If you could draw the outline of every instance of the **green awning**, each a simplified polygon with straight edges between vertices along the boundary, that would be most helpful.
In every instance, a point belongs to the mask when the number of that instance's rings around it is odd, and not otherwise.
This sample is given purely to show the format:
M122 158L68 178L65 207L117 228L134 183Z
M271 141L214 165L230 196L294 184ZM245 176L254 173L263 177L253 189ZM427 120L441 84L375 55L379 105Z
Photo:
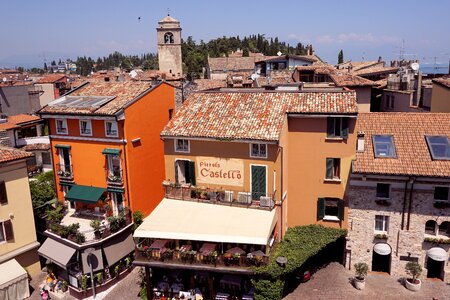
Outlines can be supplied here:
M105 148L102 153L103 154L118 155L119 155L121 151L120 149L110 148Z
M124 189L123 188L119 188L109 187L107 189L108 192L120 193L124 193Z
M62 186L70 186L75 185L73 183L60 181L59 185L60 184Z
M58 144L57 145L56 143L55 148L62 148L69 149L72 147L70 145Z
M94 204L98 202L102 195L105 191L105 188L94 187L90 186L77 185L73 185L67 194L66 193L65 199L69 201L73 201L82 202L88 204Z

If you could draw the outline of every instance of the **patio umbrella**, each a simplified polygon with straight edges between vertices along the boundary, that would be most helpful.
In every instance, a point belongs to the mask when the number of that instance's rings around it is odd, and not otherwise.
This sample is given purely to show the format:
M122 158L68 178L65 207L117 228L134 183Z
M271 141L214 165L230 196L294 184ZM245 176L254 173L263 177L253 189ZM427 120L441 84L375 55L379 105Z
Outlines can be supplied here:
M256 250L258 251L254 251L250 253L255 257L262 257L266 256L265 253L260 250Z
M235 254L237 254L242 255L246 253L245 251L238 247L233 247L235 248L232 248L226 251L226 253Z

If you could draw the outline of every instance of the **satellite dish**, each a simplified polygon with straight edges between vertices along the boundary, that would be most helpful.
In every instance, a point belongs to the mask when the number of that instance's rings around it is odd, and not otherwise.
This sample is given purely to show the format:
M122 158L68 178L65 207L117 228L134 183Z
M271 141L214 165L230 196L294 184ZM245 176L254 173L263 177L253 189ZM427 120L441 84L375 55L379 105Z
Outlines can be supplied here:
M5 77L3 77L3 82L6 82L7 80L7 78Z
M251 74L251 78L253 81L257 79L255 78L259 78L260 76L256 74Z
M129 73L130 77L134 78L132 79L136 78L137 74L138 75L136 71L134 70L133 70Z
M418 71L420 66L417 62L415 62L411 64L411 69L415 71Z
M282 54L281 50L280 52L279 50L277 53L278 56L281 56Z

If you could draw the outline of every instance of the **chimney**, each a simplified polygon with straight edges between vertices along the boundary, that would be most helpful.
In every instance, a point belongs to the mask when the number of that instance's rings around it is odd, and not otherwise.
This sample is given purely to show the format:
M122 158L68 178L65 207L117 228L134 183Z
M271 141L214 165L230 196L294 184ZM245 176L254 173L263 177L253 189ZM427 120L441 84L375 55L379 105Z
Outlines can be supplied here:
M361 131L357 133L357 152L364 152L364 143L365 133Z
M307 52L306 55L309 56L310 54L310 47L308 44L306 48Z

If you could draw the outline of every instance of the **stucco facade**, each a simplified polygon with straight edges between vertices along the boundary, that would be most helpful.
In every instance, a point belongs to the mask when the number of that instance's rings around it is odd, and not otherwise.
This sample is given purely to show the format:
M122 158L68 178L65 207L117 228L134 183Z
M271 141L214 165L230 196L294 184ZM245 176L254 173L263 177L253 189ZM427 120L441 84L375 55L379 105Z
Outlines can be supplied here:
M448 87L435 82L433 82L432 94L431 103L431 112L450 112L450 88Z
M4 230L4 222L11 221L13 236L12 240L7 240L0 242L0 264L14 258L18 261L21 266L25 268L31 277L38 275L40 271L39 257L37 251L38 243L36 237L33 212L26 165L26 161L23 159L0 164L0 180L5 182L7 198L7 203L0 205L0 222L2 222L0 230Z

